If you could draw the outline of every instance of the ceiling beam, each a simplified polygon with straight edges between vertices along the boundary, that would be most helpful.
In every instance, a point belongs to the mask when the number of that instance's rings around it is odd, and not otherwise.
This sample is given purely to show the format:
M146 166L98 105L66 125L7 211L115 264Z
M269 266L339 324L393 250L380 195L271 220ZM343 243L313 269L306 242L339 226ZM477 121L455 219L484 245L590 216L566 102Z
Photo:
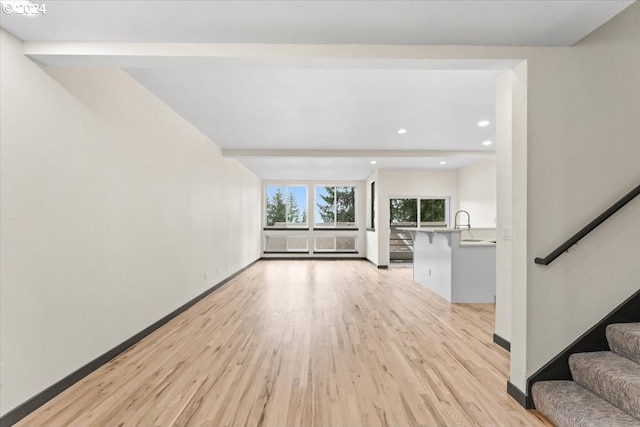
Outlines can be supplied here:
M293 158L346 158L350 157L367 158L464 158L489 158L495 156L495 151L456 151L434 150L256 150L244 149L237 150L225 149L221 151L225 157L270 157Z
M502 70L511 69L529 55L531 50L563 48L501 47L471 46L420 46L380 45L303 45L281 44L223 44L201 43L115 43L93 42L48 42L26 41L23 45L23 53L42 64L54 66L104 66L130 68L143 67L205 66L212 63L219 64L220 59L246 59L261 60L260 64L274 65L272 60L288 60L297 66L315 67L332 66L336 60L348 61L340 65L363 68L362 60L367 61L364 65L369 69L372 65L384 68L441 69L482 70Z

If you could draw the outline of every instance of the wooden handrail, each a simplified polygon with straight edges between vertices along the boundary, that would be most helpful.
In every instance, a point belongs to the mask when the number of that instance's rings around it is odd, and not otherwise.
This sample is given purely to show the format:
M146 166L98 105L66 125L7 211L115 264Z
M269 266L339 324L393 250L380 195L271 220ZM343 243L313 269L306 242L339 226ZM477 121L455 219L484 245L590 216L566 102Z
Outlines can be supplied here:
M578 242L605 221L619 210L640 194L640 185L639 185L627 194L596 218L548 255L544 258L535 258L534 263L542 265L548 265Z

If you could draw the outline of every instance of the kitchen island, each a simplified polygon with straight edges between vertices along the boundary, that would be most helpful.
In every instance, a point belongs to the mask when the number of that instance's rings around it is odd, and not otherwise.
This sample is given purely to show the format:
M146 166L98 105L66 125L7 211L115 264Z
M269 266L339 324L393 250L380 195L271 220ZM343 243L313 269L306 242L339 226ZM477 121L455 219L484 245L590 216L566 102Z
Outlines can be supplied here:
M411 231L414 236L414 280L452 303L495 303L496 266L495 241L495 229L491 235L491 229L480 229L420 228L402 228L402 230ZM478 238L481 234L486 237Z

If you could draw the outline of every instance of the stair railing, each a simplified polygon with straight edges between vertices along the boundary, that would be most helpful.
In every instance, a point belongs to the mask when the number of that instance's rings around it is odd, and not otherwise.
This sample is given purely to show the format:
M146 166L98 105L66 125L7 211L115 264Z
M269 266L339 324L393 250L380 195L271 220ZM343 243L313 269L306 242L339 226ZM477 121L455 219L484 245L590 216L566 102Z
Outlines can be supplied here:
M566 252L583 238L605 221L623 207L640 194L640 184L597 217L544 258L535 258L534 263L542 265L548 265L561 255Z

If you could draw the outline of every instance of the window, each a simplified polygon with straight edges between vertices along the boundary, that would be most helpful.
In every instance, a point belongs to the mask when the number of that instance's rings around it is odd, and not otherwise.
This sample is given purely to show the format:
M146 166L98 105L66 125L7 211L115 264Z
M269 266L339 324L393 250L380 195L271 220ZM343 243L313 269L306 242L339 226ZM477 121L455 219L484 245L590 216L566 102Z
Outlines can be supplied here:
M265 240L265 246L264 253L277 253L300 252L308 252L308 240L307 236L274 236L268 235Z
M370 198L371 202L370 211L370 227L371 229L375 229L375 182L372 182L370 188L371 195Z
M336 236L336 247L337 251L356 251L356 236Z
M287 241L286 236L267 236L265 242L265 252L283 252L287 251Z
M287 186L283 185L279 186L268 185L266 188L266 202L265 206L266 214L266 227L284 228L293 227L305 227L308 225L307 214L307 188L304 186Z
M417 199L413 198L395 198L390 200L390 224L398 226L416 226L418 217L417 206L418 206Z
M350 252L357 252L357 240L356 236L326 236L323 235L315 237L315 241L314 252L337 252L341 253Z
M308 251L308 240L307 236L287 236L287 251L291 252L300 251Z
M316 236L315 239L315 251L335 251L336 246L335 243L335 236Z
M357 254L358 250L356 215L356 187L345 185L293 184L284 184L264 185L264 209L263 213L265 224L263 232L263 254L294 254L298 256L312 252L328 255L332 253ZM313 231L309 230L309 225L313 225ZM308 219L308 213L313 217Z
M355 187L347 186L317 186L315 193L316 212L315 213L315 227L331 227L352 228L356 228L355 213Z
M391 198L389 202L390 210L389 258L391 262L397 263L404 262L411 262L413 259L413 237L411 233L401 228L406 227L446 227L448 223L448 198Z
M446 215L446 203L445 199L420 199L420 226L447 226Z
M394 198L390 200L390 224L394 226L416 226L429 227L446 226L448 214L448 200L443 198Z

